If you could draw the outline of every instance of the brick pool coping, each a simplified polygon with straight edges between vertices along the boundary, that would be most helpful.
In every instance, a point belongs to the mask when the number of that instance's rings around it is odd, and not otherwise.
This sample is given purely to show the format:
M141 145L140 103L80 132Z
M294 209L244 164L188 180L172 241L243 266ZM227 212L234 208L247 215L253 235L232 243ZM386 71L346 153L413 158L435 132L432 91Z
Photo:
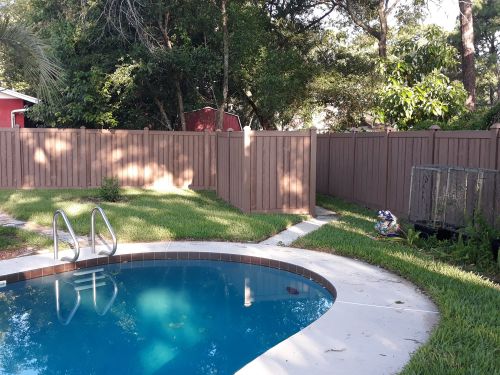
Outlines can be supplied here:
M85 268L110 264L160 260L215 260L256 264L295 273L311 279L322 285L337 297L335 303L325 314L305 328L270 349L240 369L237 374L317 374L386 374L399 372L408 361L412 353L428 339L439 318L437 310L433 303L412 284L405 280L380 268L359 261L330 254L307 250L249 243L205 242L165 242L161 243L119 244L117 252L113 257L96 256L87 248L81 250L80 260L74 264L54 260L51 253L23 257L0 261L0 281L5 279L9 283Z
M232 262L263 266L293 273L302 276L319 284L325 288L335 298L337 294L334 286L324 277L315 272L303 267L294 264L266 258L236 254L208 252L176 251L161 251L159 252L153 252L135 253L120 255L115 255L108 257L99 257L82 260L76 262L44 267L26 271L22 271L4 275L0 275L0 280L5 280L7 284L68 272L76 270L111 264L136 262L141 261L162 260L206 260Z

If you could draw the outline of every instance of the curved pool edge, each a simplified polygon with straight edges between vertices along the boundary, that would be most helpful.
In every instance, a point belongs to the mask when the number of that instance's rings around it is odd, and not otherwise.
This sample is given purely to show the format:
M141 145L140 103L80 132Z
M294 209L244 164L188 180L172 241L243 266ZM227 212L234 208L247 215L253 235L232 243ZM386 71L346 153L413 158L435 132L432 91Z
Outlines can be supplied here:
M383 269L355 260L325 253L301 249L256 244L217 242L164 242L160 243L144 243L120 244L114 258L98 256L83 248L80 260L76 265L53 260L51 253L0 261L0 280L7 280L7 283L64 272L111 263L151 260L180 259L201 259L231 261L262 265L297 273L311 279L335 292L337 297L333 306L323 315L304 329L273 347L240 369L237 374L302 374L309 372L316 374L386 374L399 372L409 360L411 354L428 339L439 318L437 307L411 283Z

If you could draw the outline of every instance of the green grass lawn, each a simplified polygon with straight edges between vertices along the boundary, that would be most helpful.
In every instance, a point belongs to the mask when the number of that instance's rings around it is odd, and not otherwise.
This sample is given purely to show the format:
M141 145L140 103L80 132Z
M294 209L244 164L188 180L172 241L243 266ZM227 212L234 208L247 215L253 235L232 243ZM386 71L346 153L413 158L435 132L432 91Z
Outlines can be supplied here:
M441 314L441 319L430 340L415 353L403 371L404 374L500 374L500 289L498 285L478 275L434 259L432 255L409 246L404 241L374 240L375 212L367 210L331 197L319 196L317 204L339 213L340 221L331 223L312 233L296 241L293 245L297 247L320 250L363 260L381 266L406 278L420 287L435 301Z
M0 250L5 254L8 252L14 252L20 250L32 249L35 250L52 247L52 240L46 237L41 236L35 233L15 228L7 227L0 227ZM2 255L0 252L0 259L3 259Z
M116 233L119 242L145 242L186 239L193 240L256 241L262 240L303 219L298 215L268 214L244 214L216 197L215 193L210 191L199 191L179 190L168 193L142 189L123 189L123 200L114 203L100 202L97 189L78 189L73 190L0 190L0 209L18 219L31 221L46 226L51 226L53 213L57 209L63 209L70 219L76 233L80 235L90 234L90 212L97 203L104 209ZM99 217L98 229L105 236L106 231Z

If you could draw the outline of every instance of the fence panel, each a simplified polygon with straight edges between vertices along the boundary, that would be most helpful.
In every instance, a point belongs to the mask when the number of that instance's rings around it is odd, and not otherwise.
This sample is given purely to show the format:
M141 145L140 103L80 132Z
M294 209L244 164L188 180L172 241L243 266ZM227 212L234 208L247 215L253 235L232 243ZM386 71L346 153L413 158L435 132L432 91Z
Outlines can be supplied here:
M441 165L458 166L474 168L489 168L490 142L490 132L486 131L438 131L436 135L434 146L434 164Z
M318 152L317 159L318 187L317 192L329 194L362 204L373 209L387 208L399 215L407 216L408 208L412 165L442 165L496 169L500 168L500 141L498 128L487 131L439 131L433 130L412 132L328 134L318 136Z
M218 150L217 193L220 197L246 212L267 212L314 213L315 197L315 187L313 183L315 173L312 169L315 165L315 133L307 132L254 132L246 130L245 132L230 132L218 134Z
M408 211L410 185L411 181L411 170L413 165L417 165L432 164L432 153L433 131L416 131L414 132L399 132L389 133L388 140L388 167L386 191L386 202L384 206L387 207L398 215L406 215Z
M16 181L14 164L15 156L15 141L14 143L15 133L12 131L7 131L4 129L0 129L0 187L4 188L7 187L11 187L16 185Z
M354 195L354 200L367 206L378 208L382 208L385 203L386 177L387 161L387 133L364 133L355 136L355 152L353 172L353 187L351 190Z
M173 187L200 189L214 189L216 182L216 137L215 133L187 132L167 132L143 130L118 130L68 129L0 129L0 188L79 188L100 186L104 177L117 177L122 186L151 187L167 189Z

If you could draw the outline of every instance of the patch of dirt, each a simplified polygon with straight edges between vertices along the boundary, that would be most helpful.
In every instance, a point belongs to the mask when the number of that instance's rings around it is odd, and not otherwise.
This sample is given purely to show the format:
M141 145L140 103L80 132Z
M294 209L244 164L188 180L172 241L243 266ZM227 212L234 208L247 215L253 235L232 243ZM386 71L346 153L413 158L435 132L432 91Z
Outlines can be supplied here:
M22 249L4 250L0 251L0 260L3 260L10 259L22 256L32 255L32 254L36 253L36 249L32 248L26 248Z

